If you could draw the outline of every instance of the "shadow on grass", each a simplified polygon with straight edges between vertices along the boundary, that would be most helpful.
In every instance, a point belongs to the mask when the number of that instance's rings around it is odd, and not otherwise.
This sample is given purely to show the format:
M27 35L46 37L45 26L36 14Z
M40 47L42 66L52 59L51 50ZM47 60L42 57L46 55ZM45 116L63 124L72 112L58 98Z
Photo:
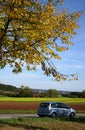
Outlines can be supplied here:
M60 121L68 121L80 123L85 123L85 117L78 117L76 118L59 118Z
M24 128L26 130L48 130L48 129L41 127L28 125L22 124L9 123L3 122L1 123L0 124L0 128L4 128L5 125L10 127L14 127L20 129Z

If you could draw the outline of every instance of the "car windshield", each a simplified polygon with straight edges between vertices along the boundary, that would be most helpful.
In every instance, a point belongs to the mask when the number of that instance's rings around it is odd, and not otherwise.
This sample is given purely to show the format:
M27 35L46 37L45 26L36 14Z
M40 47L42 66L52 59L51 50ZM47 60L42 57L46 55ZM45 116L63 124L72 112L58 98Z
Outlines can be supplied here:
M48 107L49 105L49 103L42 103L41 102L40 107Z

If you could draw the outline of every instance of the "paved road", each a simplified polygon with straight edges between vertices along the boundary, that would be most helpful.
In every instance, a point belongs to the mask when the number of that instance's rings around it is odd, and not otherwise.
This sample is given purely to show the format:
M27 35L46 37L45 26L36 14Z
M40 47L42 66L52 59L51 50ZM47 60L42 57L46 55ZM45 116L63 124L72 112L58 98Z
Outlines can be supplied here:
M29 117L34 117L32 118L37 117L39 116L36 114L0 114L0 119L13 118L26 117L31 118Z
M0 119L13 118L25 117L28 118L33 117L34 118L39 116L36 114L0 114ZM78 117L85 118L85 113L81 114L77 114L76 117Z

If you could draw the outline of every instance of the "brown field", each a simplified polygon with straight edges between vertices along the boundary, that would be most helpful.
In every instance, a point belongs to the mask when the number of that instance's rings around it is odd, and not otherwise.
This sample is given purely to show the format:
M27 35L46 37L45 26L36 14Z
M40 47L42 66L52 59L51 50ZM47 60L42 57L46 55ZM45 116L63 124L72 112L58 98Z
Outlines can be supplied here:
M37 110L37 109L39 105L39 103L34 103L20 102L0 102L0 110ZM68 104L68 105L76 110L83 110L84 112L85 108L85 104Z

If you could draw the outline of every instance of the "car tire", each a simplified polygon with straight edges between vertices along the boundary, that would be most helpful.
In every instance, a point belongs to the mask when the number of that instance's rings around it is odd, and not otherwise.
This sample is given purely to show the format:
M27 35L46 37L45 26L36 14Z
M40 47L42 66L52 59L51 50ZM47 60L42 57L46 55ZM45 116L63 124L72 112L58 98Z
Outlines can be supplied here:
M75 117L75 113L72 112L70 115L71 118L74 118Z
M44 115L39 115L39 117L44 117Z
M56 113L54 111L51 115L52 118L55 118L56 117Z

